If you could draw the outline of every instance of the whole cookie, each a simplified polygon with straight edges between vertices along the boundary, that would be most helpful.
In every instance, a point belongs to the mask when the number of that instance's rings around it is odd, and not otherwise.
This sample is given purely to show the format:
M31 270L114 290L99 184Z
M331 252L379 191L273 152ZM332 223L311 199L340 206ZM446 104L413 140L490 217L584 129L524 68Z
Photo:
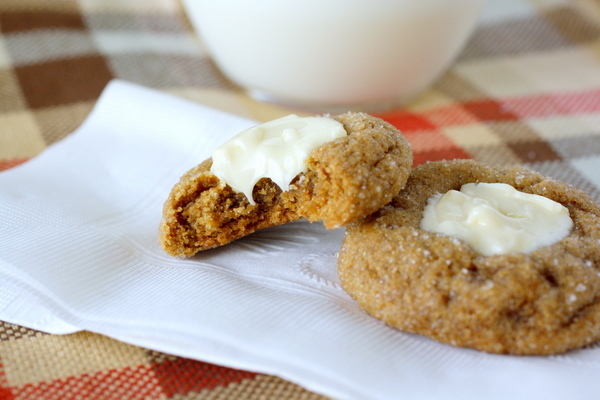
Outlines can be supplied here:
M326 143L311 152L307 161L308 170L293 179L290 191L283 191L268 178L261 179L254 188L253 195L256 205L251 205L244 194L236 192L210 172L212 160L207 160L187 172L173 188L163 208L163 216L159 231L160 243L168 254L179 257L189 257L200 251L220 246L264 228L282 224L303 218L313 221L322 220L326 228L331 229L343 226L375 211L387 203L405 184L411 169L413 161L411 146L398 130L385 121L363 113L348 113L332 117L342 124L348 135Z
M349 225L339 257L339 274L343 287L369 314L403 331L421 334L445 343L496 353L525 354L546 354L559 353L600 340L600 207L586 193L522 168L496 168L468 160L429 162L415 168L405 187L390 203L372 215ZM419 226L428 198L437 193L443 193L471 182L506 183L523 192L544 196L567 207L574 224L569 235L557 243L528 253L514 253L484 257L476 254L470 246L455 238L422 230Z

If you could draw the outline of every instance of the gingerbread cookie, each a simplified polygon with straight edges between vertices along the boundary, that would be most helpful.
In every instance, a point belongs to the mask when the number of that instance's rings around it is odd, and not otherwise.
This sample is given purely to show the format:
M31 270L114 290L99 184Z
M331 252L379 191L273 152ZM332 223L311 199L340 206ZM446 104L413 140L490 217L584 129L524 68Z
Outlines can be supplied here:
M445 343L496 353L525 354L553 354L584 346L600 340L600 207L586 193L523 168L496 168L468 160L429 162L414 169L404 189L387 205L372 215L349 225L339 257L339 274L343 287L369 314L403 331L421 334ZM573 225L567 236L557 242L526 253L516 252L483 256L463 241L448 235L430 232L420 228L428 200L437 193L460 189L462 185L475 182L502 183L511 185L520 192L535 194L551 199L567 208Z
M242 193L235 190L211 172L212 159L208 159L184 174L180 180L173 188L164 206L159 235L161 245L168 254L179 257L189 257L200 251L223 245L263 228L282 224L303 218L313 221L322 220L326 228L331 229L343 226L375 211L390 201L395 194L403 187L411 170L413 159L410 144L395 127L382 120L363 113L348 113L332 117L342 125L347 134L321 145L309 154L306 160L307 170L299 174L292 180L288 190L283 190L269 178L261 178L253 188L251 201Z

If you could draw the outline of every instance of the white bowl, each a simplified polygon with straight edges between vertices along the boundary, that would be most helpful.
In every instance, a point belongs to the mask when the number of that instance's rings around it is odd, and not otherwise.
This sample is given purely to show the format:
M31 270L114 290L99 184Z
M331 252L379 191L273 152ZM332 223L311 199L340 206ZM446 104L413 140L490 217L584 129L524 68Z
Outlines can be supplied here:
M344 108L375 108L386 104L404 102L423 90L435 80L453 60L465 43L486 0L212 0L182 0L191 21L216 64L226 76L257 98L321 109Z

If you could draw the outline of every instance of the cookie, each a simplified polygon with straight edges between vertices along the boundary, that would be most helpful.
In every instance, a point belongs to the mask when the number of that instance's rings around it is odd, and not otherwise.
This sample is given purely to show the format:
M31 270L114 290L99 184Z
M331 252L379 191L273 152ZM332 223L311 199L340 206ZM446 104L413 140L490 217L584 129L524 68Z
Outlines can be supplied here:
M502 354L553 354L584 346L600 340L600 207L584 192L531 171L520 168L497 168L468 160L429 162L414 169L404 189L387 205L375 213L348 226L340 254L338 271L343 287L366 312L400 330L420 334L448 344ZM429 197L473 182L506 183L523 192L544 196L567 207L574 226L566 237L556 243L542 247L529 253L512 253L482 256L464 242L453 237L421 230L420 223Z
M398 130L385 121L363 113L348 113L332 117L342 124L348 135L323 144L310 153L307 160L308 170L294 177L289 190L283 191L269 178L262 178L254 187L252 196L256 204L252 205L244 194L237 192L210 172L212 160L208 159L185 173L174 187L165 203L159 231L160 243L168 254L178 257L189 257L200 251L220 246L264 228L282 224L303 218L313 221L322 220L327 229L338 228L374 212L387 203L404 185L410 173L413 160L411 146Z

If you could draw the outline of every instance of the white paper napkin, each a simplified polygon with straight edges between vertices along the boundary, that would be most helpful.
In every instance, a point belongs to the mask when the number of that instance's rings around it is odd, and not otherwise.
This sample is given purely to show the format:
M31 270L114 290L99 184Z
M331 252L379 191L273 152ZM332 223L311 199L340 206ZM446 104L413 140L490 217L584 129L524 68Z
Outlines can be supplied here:
M318 223L299 222L264 230L229 245L181 261L165 255L157 243L157 232L163 202L172 186L185 171L209 156L214 148L253 122L120 81L109 84L90 117L77 131L27 163L0 174L0 319L54 333L65 333L83 329L156 350L233 367L277 375L332 397L354 399L578 399L594 397L600 388L600 345L556 357L518 357L494 355L447 346L418 336L401 333L364 314L342 290L337 279L335 255L341 243L343 230L327 231Z

